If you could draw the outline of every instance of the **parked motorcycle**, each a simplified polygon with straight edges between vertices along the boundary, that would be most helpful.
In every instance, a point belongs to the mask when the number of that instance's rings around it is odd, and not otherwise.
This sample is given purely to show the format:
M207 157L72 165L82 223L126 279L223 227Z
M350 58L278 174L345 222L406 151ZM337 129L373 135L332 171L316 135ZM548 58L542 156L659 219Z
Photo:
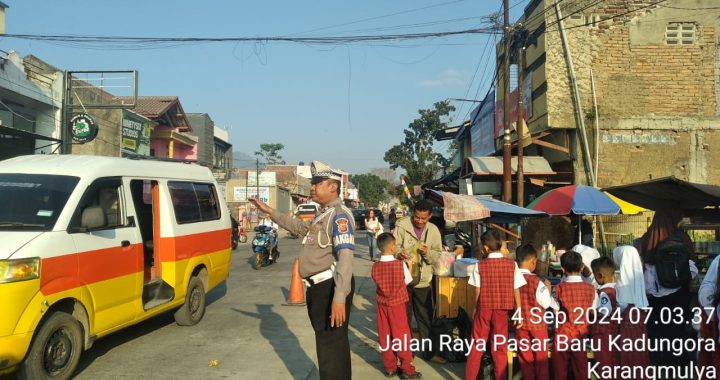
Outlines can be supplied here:
M255 237L252 242L252 246L255 257L255 264L254 268L258 270L265 266L268 266L277 261L280 253L277 246L278 242L278 238L277 234L272 227L259 225L255 227Z
M247 243L247 235L243 226L241 226L235 218L231 216L232 233L231 238L231 245L233 250L237 249L238 243Z

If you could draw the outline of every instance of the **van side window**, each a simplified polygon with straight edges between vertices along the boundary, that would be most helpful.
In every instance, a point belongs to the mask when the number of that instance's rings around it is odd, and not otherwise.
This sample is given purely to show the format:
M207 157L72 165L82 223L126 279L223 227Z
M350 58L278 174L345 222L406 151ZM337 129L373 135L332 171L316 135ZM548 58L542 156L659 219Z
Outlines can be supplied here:
M220 214L218 205L216 192L214 186L210 184L173 181L169 181L168 185L175 213L176 220L178 224L182 224L206 221L219 219Z
M101 179L96 181L88 187L74 214L70 225L74 227L81 227L81 219L83 210L88 207L95 206L100 206L102 209L106 218L105 230L124 226L124 218L121 203L121 180L117 178Z

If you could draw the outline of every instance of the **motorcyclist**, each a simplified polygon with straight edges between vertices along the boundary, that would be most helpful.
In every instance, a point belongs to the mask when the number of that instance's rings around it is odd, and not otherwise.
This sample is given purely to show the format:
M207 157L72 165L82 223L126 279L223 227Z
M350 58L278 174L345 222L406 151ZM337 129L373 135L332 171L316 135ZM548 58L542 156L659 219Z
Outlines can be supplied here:
M278 229L279 228L278 224L271 220L268 214L263 214L261 219L258 225L261 226L266 226L272 228L272 232L270 235L270 245L269 243L270 251L269 260L273 260L279 254L278 245L277 247ZM274 250L275 254L272 254Z

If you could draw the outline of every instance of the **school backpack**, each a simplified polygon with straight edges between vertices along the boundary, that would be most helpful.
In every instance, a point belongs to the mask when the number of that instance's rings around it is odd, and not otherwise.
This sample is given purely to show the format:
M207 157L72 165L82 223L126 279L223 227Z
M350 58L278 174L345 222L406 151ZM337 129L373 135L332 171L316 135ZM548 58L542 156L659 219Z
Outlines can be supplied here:
M677 288L685 285L692 279L689 264L690 252L681 235L676 232L671 235L665 240L658 244L654 256L655 266L657 274L657 280L660 285L666 288Z

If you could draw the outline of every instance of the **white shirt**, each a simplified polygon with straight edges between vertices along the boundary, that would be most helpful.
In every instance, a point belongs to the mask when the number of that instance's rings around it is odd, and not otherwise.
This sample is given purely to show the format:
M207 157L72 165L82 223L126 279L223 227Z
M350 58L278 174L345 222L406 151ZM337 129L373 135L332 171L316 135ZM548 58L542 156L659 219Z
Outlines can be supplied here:
M261 226L267 226L272 228L273 230L277 230L278 228L278 224L275 223L275 222L268 218L265 218L261 220L259 224Z
M674 288L666 288L659 284L657 278L657 274L655 266L650 264L645 264L645 270L644 275L647 294L656 297L663 297L674 293L681 289L680 287ZM692 279L696 278L699 271L695 264L692 260L689 260L689 265Z
M515 267L514 274L514 289L518 289L523 286L527 283L524 277L520 271L516 263L514 263ZM477 264L475 265L473 272L467 283L475 287L480 288L481 286L480 277ZM491 259L504 258L503 254L499 252L493 252L488 255L486 259Z
M563 282L572 283L578 283L587 282L583 280L582 276L578 275L572 275L570 276L566 276L563 281ZM597 292L593 291L594 296L591 308L597 308L599 301L598 297ZM556 305L558 305L557 307L559 310L559 302L558 304L556 294L553 293L553 300L555 304ZM555 308L556 306L552 306Z
M608 283L599 287L600 293L599 297L597 299L598 303L594 306L599 312L605 315L610 315L613 311L613 307L610 298L607 293L601 290L608 288L615 288L615 283Z
M536 296L536 300L542 309L546 309L550 307L557 309L557 305L551 295L549 290L543 281L539 281L535 294ZM520 268L519 270L522 275L528 274L534 276L535 274L526 269Z
M704 308L712 308L713 306L714 296L717 288L720 284L717 284L717 277L720 264L720 256L717 256L712 262L706 273L706 274L698 291L699 304ZM711 309L705 309L705 310L709 317L711 313ZM716 312L720 311L720 306L718 306L718 310Z
M412 276L407 266L408 265L403 265L405 283L406 285L412 282ZM382 262L387 262L396 261L396 260L393 255L381 255L380 260Z
M368 231L370 231L375 232L375 231L378 227L379 222L377 218L372 219L366 220L366 227Z

